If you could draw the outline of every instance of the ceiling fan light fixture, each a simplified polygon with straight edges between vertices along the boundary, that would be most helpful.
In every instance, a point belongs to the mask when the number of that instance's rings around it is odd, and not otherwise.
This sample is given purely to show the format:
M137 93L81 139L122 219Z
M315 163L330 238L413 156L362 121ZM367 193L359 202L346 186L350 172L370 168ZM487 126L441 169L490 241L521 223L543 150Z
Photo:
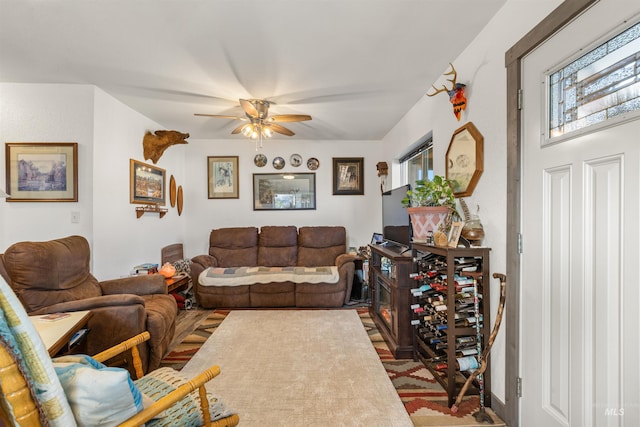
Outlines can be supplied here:
M263 126L262 131L262 135L266 138L270 138L273 136L273 132L270 127L270 126L266 125L268 126Z
M253 131L252 124L245 124L241 129L241 133L246 137L250 137Z

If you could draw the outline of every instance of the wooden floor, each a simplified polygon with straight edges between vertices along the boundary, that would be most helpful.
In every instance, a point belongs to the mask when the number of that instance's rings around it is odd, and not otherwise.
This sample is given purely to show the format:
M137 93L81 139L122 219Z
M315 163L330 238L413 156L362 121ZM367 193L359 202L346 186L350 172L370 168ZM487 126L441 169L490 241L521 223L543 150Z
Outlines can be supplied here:
M206 319L208 315L212 310L200 309L193 309L189 310L179 310L177 319L176 320L176 327L174 337L165 354L165 355L172 351L175 347L184 340L184 338L194 331L201 322Z

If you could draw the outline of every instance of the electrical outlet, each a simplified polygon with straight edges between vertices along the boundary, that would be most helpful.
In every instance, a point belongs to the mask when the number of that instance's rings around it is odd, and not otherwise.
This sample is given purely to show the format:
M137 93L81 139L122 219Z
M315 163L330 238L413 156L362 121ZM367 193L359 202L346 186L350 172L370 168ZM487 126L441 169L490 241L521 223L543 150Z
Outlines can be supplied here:
M72 211L71 214L71 223L80 223L80 212L76 211Z

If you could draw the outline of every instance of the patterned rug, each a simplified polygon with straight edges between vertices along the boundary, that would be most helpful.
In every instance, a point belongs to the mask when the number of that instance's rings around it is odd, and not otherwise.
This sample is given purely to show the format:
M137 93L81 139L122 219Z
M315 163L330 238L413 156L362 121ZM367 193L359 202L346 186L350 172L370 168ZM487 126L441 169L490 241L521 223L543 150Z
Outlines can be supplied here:
M473 414L479 410L479 398L475 396L465 397L457 414L452 414L447 405L447 396L445 391L421 362L415 362L410 359L395 359L386 344L370 316L367 308L357 308L358 313L375 349L411 419L415 426L485 426L490 424L476 422ZM161 365L180 370L200 348L210 335L214 333L217 328L229 312L228 310L214 310L162 360ZM491 409L487 407L487 412L494 420L493 426L505 426L504 422L498 418Z

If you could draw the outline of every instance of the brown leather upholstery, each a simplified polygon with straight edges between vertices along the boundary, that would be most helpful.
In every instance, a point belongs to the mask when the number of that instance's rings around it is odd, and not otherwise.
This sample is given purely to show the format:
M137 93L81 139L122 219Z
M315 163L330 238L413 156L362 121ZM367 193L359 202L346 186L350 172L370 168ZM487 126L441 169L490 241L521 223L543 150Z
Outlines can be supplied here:
M90 332L87 336L85 351L89 354L96 354L135 335L148 330L152 338L140 347L144 371L156 369L174 335L177 307L174 298L168 295L164 279L161 275L136 276L99 282L90 272L90 248L86 238L79 236L70 236L65 238L42 242L19 242L9 247L0 257L0 270L30 315L67 311L91 310L92 314L88 324Z
M228 307L340 307L349 301L354 271L354 257L346 254L346 231L344 227L336 226L302 227L298 229L294 226L264 226L258 231L256 227L215 229L211 231L209 254L196 256L192 260L191 271L194 282L198 304L205 308ZM252 267L255 266L279 267L296 266L316 267L323 266L337 266L340 277L338 283L325 283L317 284L284 282L235 286L203 286L198 283L198 277L207 267Z
M215 258L220 264L220 266L232 267L245 266L257 266L258 242L258 229L255 227L247 227L245 228L225 228L212 230L210 234L210 240L209 255Z

